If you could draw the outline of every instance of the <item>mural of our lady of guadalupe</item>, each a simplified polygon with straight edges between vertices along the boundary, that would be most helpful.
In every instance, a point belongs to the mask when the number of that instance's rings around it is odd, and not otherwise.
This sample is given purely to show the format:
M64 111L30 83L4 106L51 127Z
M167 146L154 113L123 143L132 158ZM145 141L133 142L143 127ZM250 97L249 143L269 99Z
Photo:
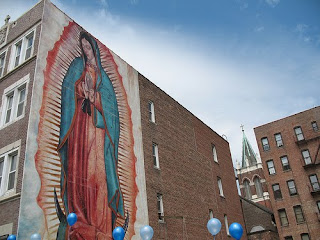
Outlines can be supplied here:
M36 157L36 165L42 184L37 200L45 215L45 223L48 239L112 239L112 230L118 226L124 226L127 231L125 239L130 239L134 231L133 226L136 215L135 198L137 194L137 188L135 182L135 157L133 151L133 141L131 115L131 110L128 104L122 76L118 73L118 67L111 51L74 23L70 23L64 30L60 39L48 54L42 107L40 111L41 119L39 126L38 144L39 148ZM66 216L72 212L76 213L78 218L76 224L71 227L67 225ZM49 156L43 157L46 152L50 152Z

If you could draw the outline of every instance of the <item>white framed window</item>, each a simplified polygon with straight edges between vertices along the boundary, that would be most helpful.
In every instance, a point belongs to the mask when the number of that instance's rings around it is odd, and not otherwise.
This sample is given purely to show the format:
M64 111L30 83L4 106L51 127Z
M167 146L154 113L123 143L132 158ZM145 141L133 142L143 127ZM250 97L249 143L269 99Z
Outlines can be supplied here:
M287 180L288 191L289 189L289 193L292 197L292 195L296 195L298 194L294 180L289 180L288 182Z
M21 141L20 140L7 146L1 149L0 150L0 199L4 198L13 194L15 194L15 191L17 179L17 173L19 158L19 153L20 145Z
M34 43L35 29L32 29L34 30L28 32L14 43L12 46L11 58L10 60L9 69L11 70L15 68L27 60L31 57L32 57L34 48Z
M277 173L276 172L273 160L270 160L266 162L267 164L269 175L273 175Z
M310 240L309 234L308 233L305 233L301 234L301 240Z
M299 205L293 207L296 219L297 224L298 223L302 223L305 222L304 216L303 214L302 207Z
M149 120L154 123L155 123L155 116L154 103L151 101L148 102L149 119Z
M320 185L316 174L312 174L314 175L310 175L309 177L313 192L314 191L320 191Z
M312 121L314 122L311 122L311 125L314 132L315 130L315 132L319 130L318 126L316 121ZM0 74L0 76L1 76L1 75Z
M152 143L152 149L153 161L154 167L159 169L160 167L159 161L158 146L156 143Z
M265 137L261 139L262 147L263 147L263 151L269 151L270 150L269 141L268 143L268 139L269 138Z
M294 130L298 141L304 140L304 136L302 130L303 129L299 126L300 127L295 127Z
M163 199L162 194L158 193L157 194L157 199L158 215L158 219L160 222L164 222L164 214Z
M224 219L226 230L227 235L230 236L229 229L228 221L227 216L225 213L224 218Z
M224 197L223 189L222 185L222 181L220 177L218 177L217 180L219 191L220 196L223 196Z
M305 164L307 165L312 163L311 157L309 152L310 151L306 149L306 150L301 151Z
M286 211L285 209L279 209L278 212L280 220L281 226L288 226L289 224L287 216Z
M218 160L216 148L214 144L212 144L212 152L213 158L215 162L218 162Z
M280 157L280 159L282 164L283 170L283 171L287 171L291 169L288 159L288 158L287 156L284 156Z
M275 137L275 139L277 147L283 147L283 142L282 138L281 133L278 133L274 135Z
M0 54L0 78L3 76L4 72L5 64L5 60L6 52L4 52Z
M1 110L2 108L0 119L0 127L4 127L24 117L26 101L28 83L29 81L29 74L24 77L10 86L4 90L2 98L2 105Z
M209 219L212 219L214 217L213 212L213 210L211 209L209 209Z

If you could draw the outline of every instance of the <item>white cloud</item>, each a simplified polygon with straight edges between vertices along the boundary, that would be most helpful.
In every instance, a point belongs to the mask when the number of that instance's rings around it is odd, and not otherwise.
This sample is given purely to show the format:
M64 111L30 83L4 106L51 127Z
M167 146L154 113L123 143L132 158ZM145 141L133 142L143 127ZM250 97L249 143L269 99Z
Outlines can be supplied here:
M260 32L264 31L264 26L260 26L258 27L257 27L253 30L256 32Z
M274 8L275 7L280 3L280 0L265 0L268 5Z
M296 29L295 27L295 31L301 33L305 33L309 27L308 25L304 24L297 24Z
M99 3L104 7L108 7L108 3L107 0L99 0Z
M137 5L139 2L139 0L130 0L130 3L133 5Z
M225 134L229 141L233 158L241 160L241 142L242 133L239 125L244 124L245 132L255 151L258 151L255 140L253 128L263 124L312 107L319 104L318 92L316 88L320 75L320 56L311 50L302 49L292 44L293 40L288 37L281 46L270 43L261 49L251 44L245 46L237 43L233 44L224 39L220 44L213 43L209 46L202 43L199 39L193 38L189 35L182 35L176 28L164 29L154 25L148 25L112 14L106 9L98 11L92 16L92 12L85 11L77 8L62 9L82 26L127 62L197 116L220 135ZM227 56L224 51L234 49L234 54ZM304 24L296 28L300 30L305 29ZM262 32L263 25L256 28ZM251 54L258 51L257 55Z

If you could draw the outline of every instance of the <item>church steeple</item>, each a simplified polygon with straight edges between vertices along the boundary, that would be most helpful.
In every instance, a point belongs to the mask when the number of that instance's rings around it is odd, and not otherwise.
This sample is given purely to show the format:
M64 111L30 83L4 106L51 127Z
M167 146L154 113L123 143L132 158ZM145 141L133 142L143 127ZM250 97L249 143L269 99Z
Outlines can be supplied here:
M242 168L256 165L257 164L257 160L256 155L251 146L244 132L243 125L241 125L242 130L243 134L242 147Z

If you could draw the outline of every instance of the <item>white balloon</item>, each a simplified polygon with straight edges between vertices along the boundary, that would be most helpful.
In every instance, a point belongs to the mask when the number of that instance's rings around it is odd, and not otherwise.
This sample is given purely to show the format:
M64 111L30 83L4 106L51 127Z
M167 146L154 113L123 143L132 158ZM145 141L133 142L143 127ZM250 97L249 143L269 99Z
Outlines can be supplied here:
M33 233L35 234L32 234L30 239L33 240L41 240L41 235L37 233Z
M140 227L140 235L142 239L143 240L151 240L152 238L154 233L153 228L148 225L145 226L144 225L141 229Z
M220 232L221 228L221 223L218 219L214 218L213 218L209 220L207 224L208 231L214 236L218 234Z

